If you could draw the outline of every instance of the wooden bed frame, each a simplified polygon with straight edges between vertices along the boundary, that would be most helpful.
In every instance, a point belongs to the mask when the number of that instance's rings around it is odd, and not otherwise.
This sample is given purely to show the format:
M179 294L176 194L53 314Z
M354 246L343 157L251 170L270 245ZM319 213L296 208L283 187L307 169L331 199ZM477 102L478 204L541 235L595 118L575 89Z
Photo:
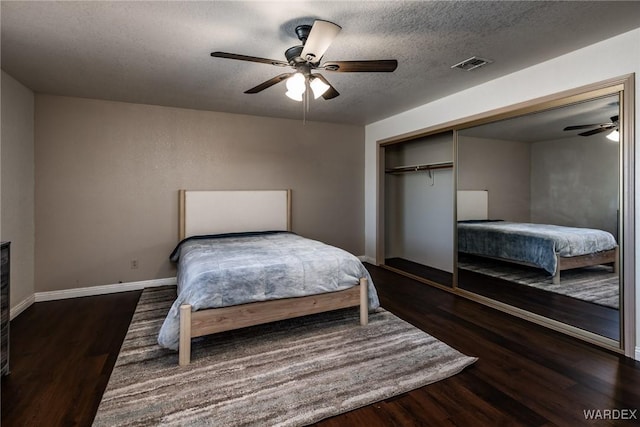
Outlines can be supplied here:
M614 249L585 255L570 257L560 257L556 252L557 268L556 273L552 277L552 284L560 284L560 272L567 270L584 267L607 264L612 264L614 273L619 273L618 258L618 245ZM540 269L541 267L534 264L512 259L470 253L469 255L505 262L532 267Z
M618 273L619 271L618 256L618 245L614 249L590 254L572 257L561 257L556 254L557 264L557 269L556 273L553 277L553 284L560 284L560 272L566 270L590 266L605 264L613 264L613 272Z
M560 284L560 271L590 266L606 264L613 264L613 269L615 273L619 273L618 253L619 249L617 245L615 248L605 251L573 257L561 257L556 253L557 268L555 274L552 278L553 284ZM459 190L457 193L457 217L458 221L464 220L483 219L488 219L488 190ZM541 268L535 264L504 258L494 257L476 254L471 255L538 268Z
M302 316L351 307L360 307L360 325L368 324L368 286L366 278L361 278L354 287L344 290L323 294L258 302L226 307L194 311L189 303L181 305L180 314L179 365L189 365L191 356L191 339L200 336ZM223 191L195 191L179 190L179 241L192 235L248 231L291 230L291 190Z

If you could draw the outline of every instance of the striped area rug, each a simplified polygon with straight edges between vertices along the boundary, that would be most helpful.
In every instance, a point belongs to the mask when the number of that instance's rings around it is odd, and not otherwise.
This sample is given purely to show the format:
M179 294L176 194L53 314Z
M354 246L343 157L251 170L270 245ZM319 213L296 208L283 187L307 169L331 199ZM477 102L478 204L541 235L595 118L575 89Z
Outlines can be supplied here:
M478 359L464 355L384 310L370 314L370 325L360 327L357 309L347 309L222 333L193 340L191 366L178 367L177 353L160 348L156 343L157 332L175 296L175 287L146 289L142 295L95 419L94 426L152 425L175 426L301 426L388 398L446 378L459 372Z
M600 265L561 271L559 284L553 284L551 276L541 269L475 257L460 257L458 261L458 267L467 270L552 292L561 294L585 301L617 309L619 308L619 289L620 283L618 274L612 272L612 267Z

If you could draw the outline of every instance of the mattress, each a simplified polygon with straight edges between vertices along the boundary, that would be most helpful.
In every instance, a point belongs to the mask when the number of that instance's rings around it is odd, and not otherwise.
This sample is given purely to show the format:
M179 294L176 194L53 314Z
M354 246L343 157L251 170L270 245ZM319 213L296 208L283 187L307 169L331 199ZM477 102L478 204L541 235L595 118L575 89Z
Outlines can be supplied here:
M369 308L373 309L379 307L379 300L369 273L357 257L341 249L289 232L257 232L193 237L182 241L171 254L170 259L178 264L177 285L177 296L161 328L158 339L160 346L177 350L179 339L179 307L183 304L190 304L193 310L216 308L276 299L306 296L344 290L359 284L359 278L368 278Z
M601 230L595 229L531 223L521 223L502 221L462 221L458 223L458 251L476 255L487 256L528 263L542 268L554 276L557 271L557 257L571 257L592 254L613 249L617 246L617 242L611 233Z

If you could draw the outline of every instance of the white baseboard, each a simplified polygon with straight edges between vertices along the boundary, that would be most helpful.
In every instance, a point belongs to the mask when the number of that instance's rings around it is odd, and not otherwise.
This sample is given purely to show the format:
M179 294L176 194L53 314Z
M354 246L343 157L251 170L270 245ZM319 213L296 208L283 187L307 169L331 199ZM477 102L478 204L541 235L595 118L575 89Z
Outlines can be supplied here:
M10 308L10 320L12 320L21 313L29 307L35 302L35 296L36 295L32 294L19 303L13 307Z
M636 346L635 349L635 356L634 358L636 361L640 361L640 346Z
M80 297L101 295L136 290L140 290L149 287L153 287L169 285L177 285L176 277L157 279L142 281L113 284L55 291L39 292L31 295L10 309L10 320L12 320L33 304L32 303Z
M176 277L157 279L143 281L122 283L63 290L56 291L38 292L35 295L35 302L40 302L79 297L101 295L136 290L140 290L149 287L154 287L168 285L176 285Z

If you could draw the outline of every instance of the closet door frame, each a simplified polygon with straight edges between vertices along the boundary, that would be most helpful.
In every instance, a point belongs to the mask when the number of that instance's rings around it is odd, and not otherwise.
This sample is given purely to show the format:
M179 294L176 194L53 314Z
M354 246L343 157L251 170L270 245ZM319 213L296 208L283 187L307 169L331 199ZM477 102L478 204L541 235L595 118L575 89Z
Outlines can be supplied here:
M376 152L377 157L376 244L376 264L385 268L385 212L385 147L445 132L453 132L454 145L454 192L457 187L457 171L455 162L457 146L457 131L471 127L519 116L591 98L600 91L605 94L617 89L621 95L620 103L623 116L623 133L626 142L623 146L623 164L621 164L622 200L623 208L621 215L623 238L626 243L621 259L622 275L626 284L621 295L621 305L623 309L622 325L623 329L619 347L615 347L593 335L582 330L463 290L457 287L457 246L454 241L454 284L452 288L395 270L400 273L450 292L522 318L532 322L634 358L636 341L635 248L635 116L635 74L629 74L519 103L380 140ZM454 217L456 212L456 198L454 193ZM457 240L455 229L453 236Z
M442 284L434 280L420 276L386 265L386 248L385 227L386 223L385 208L385 173L387 168L386 161L386 149L390 147L397 146L406 143L410 143L433 136L441 135L447 133L451 133L452 137L452 146L451 159L455 159L456 135L454 128L450 127L445 127L437 126L432 128L426 129L379 141L378 140L377 159L377 184L378 195L376 203L377 207L377 222L376 229L377 233L376 260L377 265L384 268L412 278L419 281L435 287L450 291L455 287L457 271L455 244L456 235L454 230L452 235L454 251L452 255L453 269L453 286ZM449 166L452 170L453 180L452 184L453 192L453 216L452 220L455 221L455 202L456 174L455 160L451 160L453 166Z

